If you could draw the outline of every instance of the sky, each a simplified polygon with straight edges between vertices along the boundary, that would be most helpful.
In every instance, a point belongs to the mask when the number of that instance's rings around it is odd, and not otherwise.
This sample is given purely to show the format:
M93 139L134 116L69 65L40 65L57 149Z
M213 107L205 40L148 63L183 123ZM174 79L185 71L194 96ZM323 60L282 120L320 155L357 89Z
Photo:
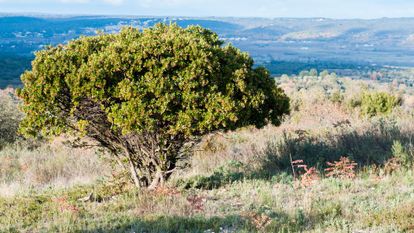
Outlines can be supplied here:
M310 17L343 18L371 18L394 17L414 17L414 0L0 0L0 13L35 13L58 14L93 15L123 15L146 16L179 16L202 17L208 16L227 17L266 17L270 18L283 17L297 17L301 18Z

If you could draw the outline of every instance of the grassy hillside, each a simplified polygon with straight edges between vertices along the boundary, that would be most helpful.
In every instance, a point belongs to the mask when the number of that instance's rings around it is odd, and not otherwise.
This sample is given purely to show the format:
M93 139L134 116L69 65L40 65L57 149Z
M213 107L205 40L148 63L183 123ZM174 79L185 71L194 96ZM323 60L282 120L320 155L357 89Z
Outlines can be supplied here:
M414 88L401 83L382 83L375 81L358 81L347 78L339 78L332 74L323 73L317 76L285 77L275 80L291 98L292 113L280 127L266 127L260 130L247 128L238 131L206 136L191 156L165 187L152 191L136 191L107 158L104 152L67 147L62 138L52 142L26 141L12 136L2 141L0 156L0 232L409 232L414 230L414 143ZM20 116L15 107L17 103L10 92L4 92L0 109L6 109L10 114L0 114L1 122L12 122L0 132L13 133ZM389 100L395 98L395 104L387 104Z

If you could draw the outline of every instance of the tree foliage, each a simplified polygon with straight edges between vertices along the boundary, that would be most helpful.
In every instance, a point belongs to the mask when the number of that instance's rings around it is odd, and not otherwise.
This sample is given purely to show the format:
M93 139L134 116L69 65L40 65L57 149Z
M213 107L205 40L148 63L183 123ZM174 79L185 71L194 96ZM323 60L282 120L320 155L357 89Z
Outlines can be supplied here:
M109 150L121 164L128 164L133 180L137 186L155 186L169 177L184 149L199 136L219 130L231 130L250 125L261 127L269 123L279 125L283 115L289 112L289 101L281 89L276 87L267 70L261 67L253 68L253 61L247 53L243 53L231 45L224 45L215 33L197 26L191 26L185 29L174 25L159 24L154 27L142 31L132 28L125 28L118 34L103 34L92 37L85 37L37 52L30 71L25 72L22 76L24 88L18 92L24 102L22 109L27 114L21 124L21 132L26 135L34 135L53 136L65 133L74 133L94 139L102 146Z

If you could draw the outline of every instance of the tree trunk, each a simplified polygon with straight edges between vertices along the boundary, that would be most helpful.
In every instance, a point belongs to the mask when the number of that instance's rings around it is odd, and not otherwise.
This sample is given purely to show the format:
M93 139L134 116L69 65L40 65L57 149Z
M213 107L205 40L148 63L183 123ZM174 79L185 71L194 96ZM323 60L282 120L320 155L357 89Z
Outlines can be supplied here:
M182 146L182 141L178 140L176 141L169 141L166 139L160 139L156 136L148 134L146 138L144 135L137 135L134 137L125 137L120 140L119 147L122 151L122 156L128 159L129 173L134 184L138 189L142 188L146 188L150 190L153 190L160 186L163 186L165 182L171 175L175 169L177 160Z
M129 157L128 161L129 159L130 166L130 170L131 176L134 182L134 183L137 188L141 188L141 184L139 180L138 174L135 166L132 160Z
M163 172L159 170L156 174L149 187L148 186L148 190L153 190L160 186L163 186L164 184L164 172Z

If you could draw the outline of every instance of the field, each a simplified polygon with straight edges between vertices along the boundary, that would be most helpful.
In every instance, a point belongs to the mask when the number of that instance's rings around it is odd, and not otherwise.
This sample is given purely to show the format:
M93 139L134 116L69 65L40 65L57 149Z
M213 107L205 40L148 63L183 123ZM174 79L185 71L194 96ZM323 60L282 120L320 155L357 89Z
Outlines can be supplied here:
M196 148L193 155L184 161L165 187L150 191L136 190L103 151L68 146L63 137L52 141L22 140L15 132L21 115L16 108L18 104L11 89L2 91L0 106L0 217L0 232L354 232L414 232L414 88L401 82L360 81L327 73L309 73L302 76L276 78L276 83L282 87L291 99L292 112L279 127L267 126L262 129L246 128L236 131L207 135Z

